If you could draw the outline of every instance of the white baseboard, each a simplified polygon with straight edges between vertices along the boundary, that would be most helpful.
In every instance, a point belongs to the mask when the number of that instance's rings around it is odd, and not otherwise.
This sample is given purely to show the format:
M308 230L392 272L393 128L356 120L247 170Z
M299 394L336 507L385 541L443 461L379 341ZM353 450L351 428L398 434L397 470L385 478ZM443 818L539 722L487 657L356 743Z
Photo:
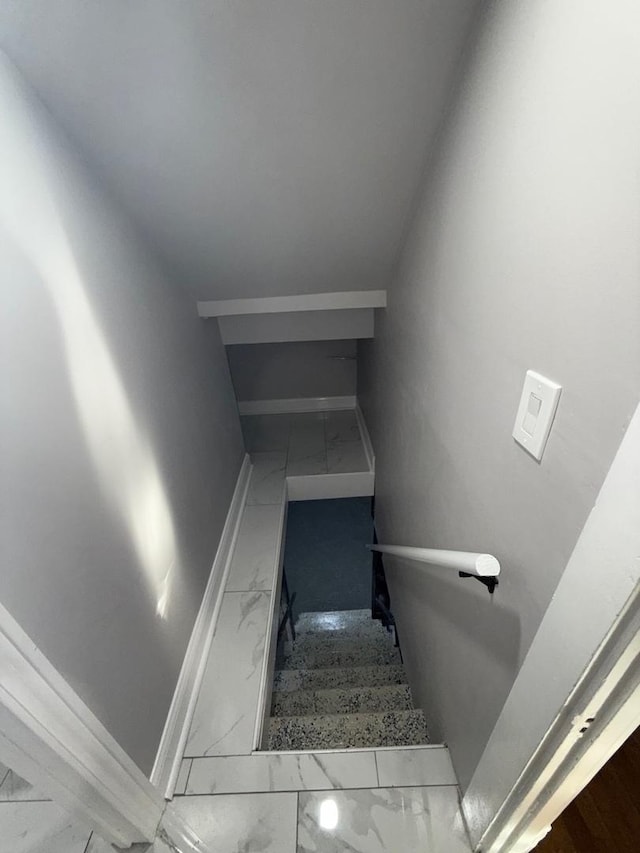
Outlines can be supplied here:
M194 625L150 777L151 782L158 788L166 799L172 799L182 757L213 636L240 522L246 501L251 471L251 462L248 453L243 461L207 585Z
M374 472L363 472L292 476L287 477L287 495L289 501L313 500L370 496L374 494Z
M370 471L375 471L375 454L373 448L373 446L359 402L357 400L355 408L355 412L362 441Z
M337 396L335 397L323 397L244 401L238 402L239 414L244 415L272 414L287 413L299 413L346 409L354 409L356 405L356 396Z

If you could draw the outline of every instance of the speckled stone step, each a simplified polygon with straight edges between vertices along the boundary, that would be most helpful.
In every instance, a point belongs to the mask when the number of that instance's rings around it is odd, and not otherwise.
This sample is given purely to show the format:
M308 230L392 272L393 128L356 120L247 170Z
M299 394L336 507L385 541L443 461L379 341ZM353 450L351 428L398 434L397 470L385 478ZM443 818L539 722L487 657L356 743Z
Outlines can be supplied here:
M334 649L363 648L385 650L394 648L393 637L383 629L364 637L348 635L316 634L308 634L297 637L294 643L289 645L287 649L288 653L294 651L312 654Z
M277 692L273 694L271 715L275 717L292 716L367 713L413 709L412 698L408 684L376 687L338 688L314 691Z
M392 665L390 666L369 666L342 668L333 668L309 670L295 669L277 671L274 676L274 690L279 692L309 690L315 690L348 687L372 687L393 684L404 684L407 680L403 665Z
M367 610L354 610L350 611L337 611L322 613L301 613L295 624L296 633L300 636L312 635L333 636L362 636L377 635L381 633L387 634L381 623L371 618L371 612Z
M305 648L299 648L294 644L293 650L286 653L283 659L282 669L314 669L319 668L365 666L382 666L402 663L399 653L390 640L380 644L348 639L323 639L316 644Z
M268 749L273 750L325 749L340 749L360 747L369 747L415 745L429 743L424 712L417 710L379 713L308 716L275 717L270 719Z

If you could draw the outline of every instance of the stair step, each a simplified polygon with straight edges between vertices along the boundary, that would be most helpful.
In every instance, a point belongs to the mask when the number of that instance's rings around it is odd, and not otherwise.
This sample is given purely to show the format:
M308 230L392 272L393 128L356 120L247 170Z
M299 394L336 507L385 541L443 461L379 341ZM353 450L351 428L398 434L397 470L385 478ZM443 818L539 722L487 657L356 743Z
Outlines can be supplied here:
M337 637L347 635L357 636L376 635L380 633L387 634L386 630L379 621L372 619L370 610L354 610L350 611L316 612L301 613L295 624L296 633L301 636L312 635L333 636Z
M408 684L375 687L337 688L312 691L274 692L272 703L272 716L334 715L339 714L369 713L413 709L411 693Z
M421 710L376 713L275 717L271 718L269 725L269 750L342 749L348 748L415 745L429 743L425 718Z
M406 674L403 665L389 665L387 666L363 666L342 668L338 667L325 669L321 668L312 670L292 669L277 671L274 676L274 690L278 692L285 692L309 690L317 690L348 687L372 687L393 684L406 684Z
M286 652L283 658L282 669L311 669L335 667L378 666L400 664L401 660L398 650L389 641L380 645L376 643L370 644L361 640L341 639L323 640L323 641L305 648L299 648L294 644L293 650Z
M363 648L385 650L394 648L393 637L381 628L379 632L369 634L364 636L348 634L343 634L336 636L332 634L308 634L297 637L294 643L288 649L289 653L294 651L312 654L326 650L358 648Z

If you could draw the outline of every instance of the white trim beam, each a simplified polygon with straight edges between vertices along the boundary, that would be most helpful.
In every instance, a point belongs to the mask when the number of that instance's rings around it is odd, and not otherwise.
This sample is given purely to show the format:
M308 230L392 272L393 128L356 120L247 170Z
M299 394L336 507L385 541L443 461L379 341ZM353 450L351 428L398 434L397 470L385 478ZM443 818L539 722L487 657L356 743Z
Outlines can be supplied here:
M319 397L245 401L238 401L238 407L240 415L278 414L283 413L301 413L336 410L355 410L356 396L337 396L335 397Z
M217 320L222 341L226 345L269 343L299 341L338 340L373 338L375 325L374 308L362 308L360 309L325 310L252 314L221 317Z
M201 318L206 318L252 314L279 313L306 311L372 308L385 308L387 303L386 290L371 290L369 291L352 291L314 294L299 294L284 296L222 300L197 301L198 313Z

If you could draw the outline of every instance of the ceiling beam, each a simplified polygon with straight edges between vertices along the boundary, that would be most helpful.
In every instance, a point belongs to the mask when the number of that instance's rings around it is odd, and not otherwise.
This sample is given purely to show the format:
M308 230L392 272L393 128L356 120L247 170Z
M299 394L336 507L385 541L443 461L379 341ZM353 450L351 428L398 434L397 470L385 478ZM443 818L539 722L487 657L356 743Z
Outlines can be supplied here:
M386 308L386 290L370 290L366 291L355 291L309 294L298 294L286 296L202 301L197 302L199 316L203 318L259 314L355 309L376 308Z

